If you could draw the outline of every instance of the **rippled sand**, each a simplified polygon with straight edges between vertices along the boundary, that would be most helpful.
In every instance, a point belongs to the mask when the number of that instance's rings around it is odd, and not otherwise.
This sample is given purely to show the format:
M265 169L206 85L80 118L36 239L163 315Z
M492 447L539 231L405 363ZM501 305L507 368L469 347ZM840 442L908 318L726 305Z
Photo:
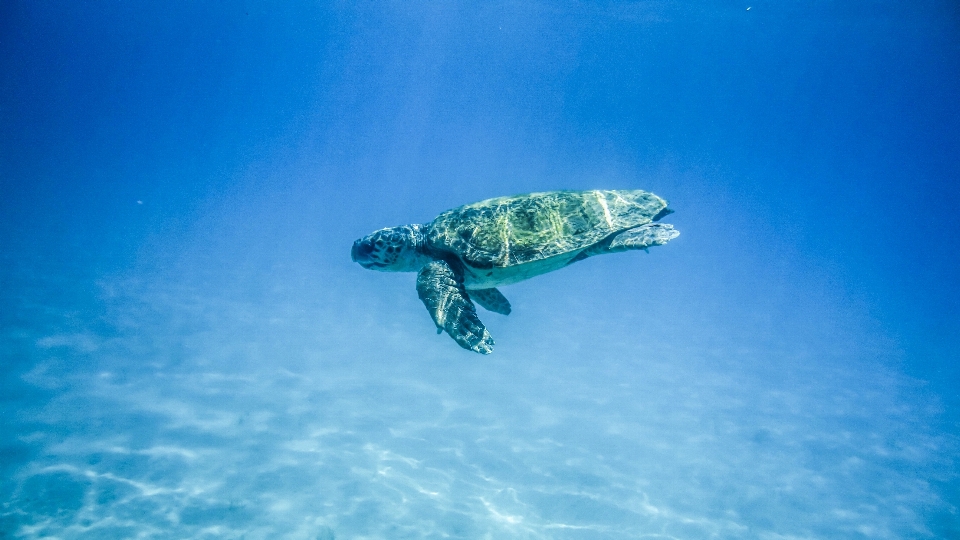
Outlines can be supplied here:
M400 306L397 324L385 328L367 307L230 302L168 287L153 290L135 302L115 301L99 321L81 320L72 332L48 334L7 333L6 344L25 358L6 384L10 393L3 412L13 430L2 436L4 459L0 536L30 538L303 538L307 539L414 538L632 539L637 538L933 538L957 516L941 495L952 475L958 441L935 430L936 405L917 384L864 358L820 358L734 346L707 348L646 345L603 339L568 346L559 328L542 339L524 339L525 320L498 327L506 345L485 359L462 352L443 339L420 339L431 329L414 302Z

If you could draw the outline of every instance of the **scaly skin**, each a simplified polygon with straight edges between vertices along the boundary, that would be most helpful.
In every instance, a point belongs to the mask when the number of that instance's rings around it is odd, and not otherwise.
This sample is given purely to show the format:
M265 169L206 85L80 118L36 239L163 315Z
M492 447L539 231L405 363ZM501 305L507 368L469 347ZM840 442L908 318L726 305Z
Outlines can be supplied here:
M476 310L463 287L462 276L456 272L444 261L434 261L424 266L418 274L417 285L418 295L425 305L439 330L445 331L463 348L483 354L490 354L493 349L494 341L476 314Z

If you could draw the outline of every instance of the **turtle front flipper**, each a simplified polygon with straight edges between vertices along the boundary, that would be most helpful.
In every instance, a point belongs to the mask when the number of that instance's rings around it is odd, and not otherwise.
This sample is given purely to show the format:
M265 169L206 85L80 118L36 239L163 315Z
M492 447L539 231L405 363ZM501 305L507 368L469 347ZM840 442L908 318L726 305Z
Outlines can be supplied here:
M486 310L505 315L509 315L511 311L511 307L509 302L498 289L494 288L469 290L468 294L470 298Z
M439 330L444 330L463 348L483 354L491 354L494 342L477 315L476 310L463 285L462 276L453 270L450 265L443 261L433 261L422 268L418 274L417 285L418 295L423 302Z

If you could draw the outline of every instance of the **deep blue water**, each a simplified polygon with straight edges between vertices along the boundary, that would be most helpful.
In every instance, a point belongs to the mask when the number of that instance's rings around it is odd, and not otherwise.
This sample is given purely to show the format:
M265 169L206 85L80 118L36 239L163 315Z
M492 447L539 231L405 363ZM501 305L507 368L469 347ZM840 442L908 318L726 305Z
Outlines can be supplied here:
M0 538L593 539L676 538L960 538L960 110L960 9L952 2L447 2L13 2L0 2ZM662 248L595 258L502 290L515 309L508 317L479 311L498 344L490 357L468 353L435 330L414 289L415 275L368 272L350 261L351 242L379 227L428 222L442 210L491 197L550 189L647 189L669 200L681 236Z

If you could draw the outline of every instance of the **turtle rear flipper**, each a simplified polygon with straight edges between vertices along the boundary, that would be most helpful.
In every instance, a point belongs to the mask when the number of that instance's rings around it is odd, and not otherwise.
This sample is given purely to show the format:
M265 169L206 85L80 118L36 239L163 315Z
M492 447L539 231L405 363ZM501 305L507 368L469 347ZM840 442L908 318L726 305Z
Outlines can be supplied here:
M469 297L479 305L487 310L504 315L509 315L511 311L511 307L509 302L497 288L489 288L487 289L478 289L468 291Z
M624 231L614 237L605 251L605 253L611 253L629 250L641 249L645 250L649 247L663 245L681 234L671 224L651 223L645 225Z
M445 261L433 261L422 268L418 274L417 285L418 295L423 302L439 330L444 330L463 348L483 354L492 353L494 342L477 315L476 310L464 288L462 278Z
M603 242L589 247L581 252L567 263L568 265L596 255L615 253L631 250L646 250L650 247L663 245L681 234L670 224L650 223L642 226L626 230L617 234Z

